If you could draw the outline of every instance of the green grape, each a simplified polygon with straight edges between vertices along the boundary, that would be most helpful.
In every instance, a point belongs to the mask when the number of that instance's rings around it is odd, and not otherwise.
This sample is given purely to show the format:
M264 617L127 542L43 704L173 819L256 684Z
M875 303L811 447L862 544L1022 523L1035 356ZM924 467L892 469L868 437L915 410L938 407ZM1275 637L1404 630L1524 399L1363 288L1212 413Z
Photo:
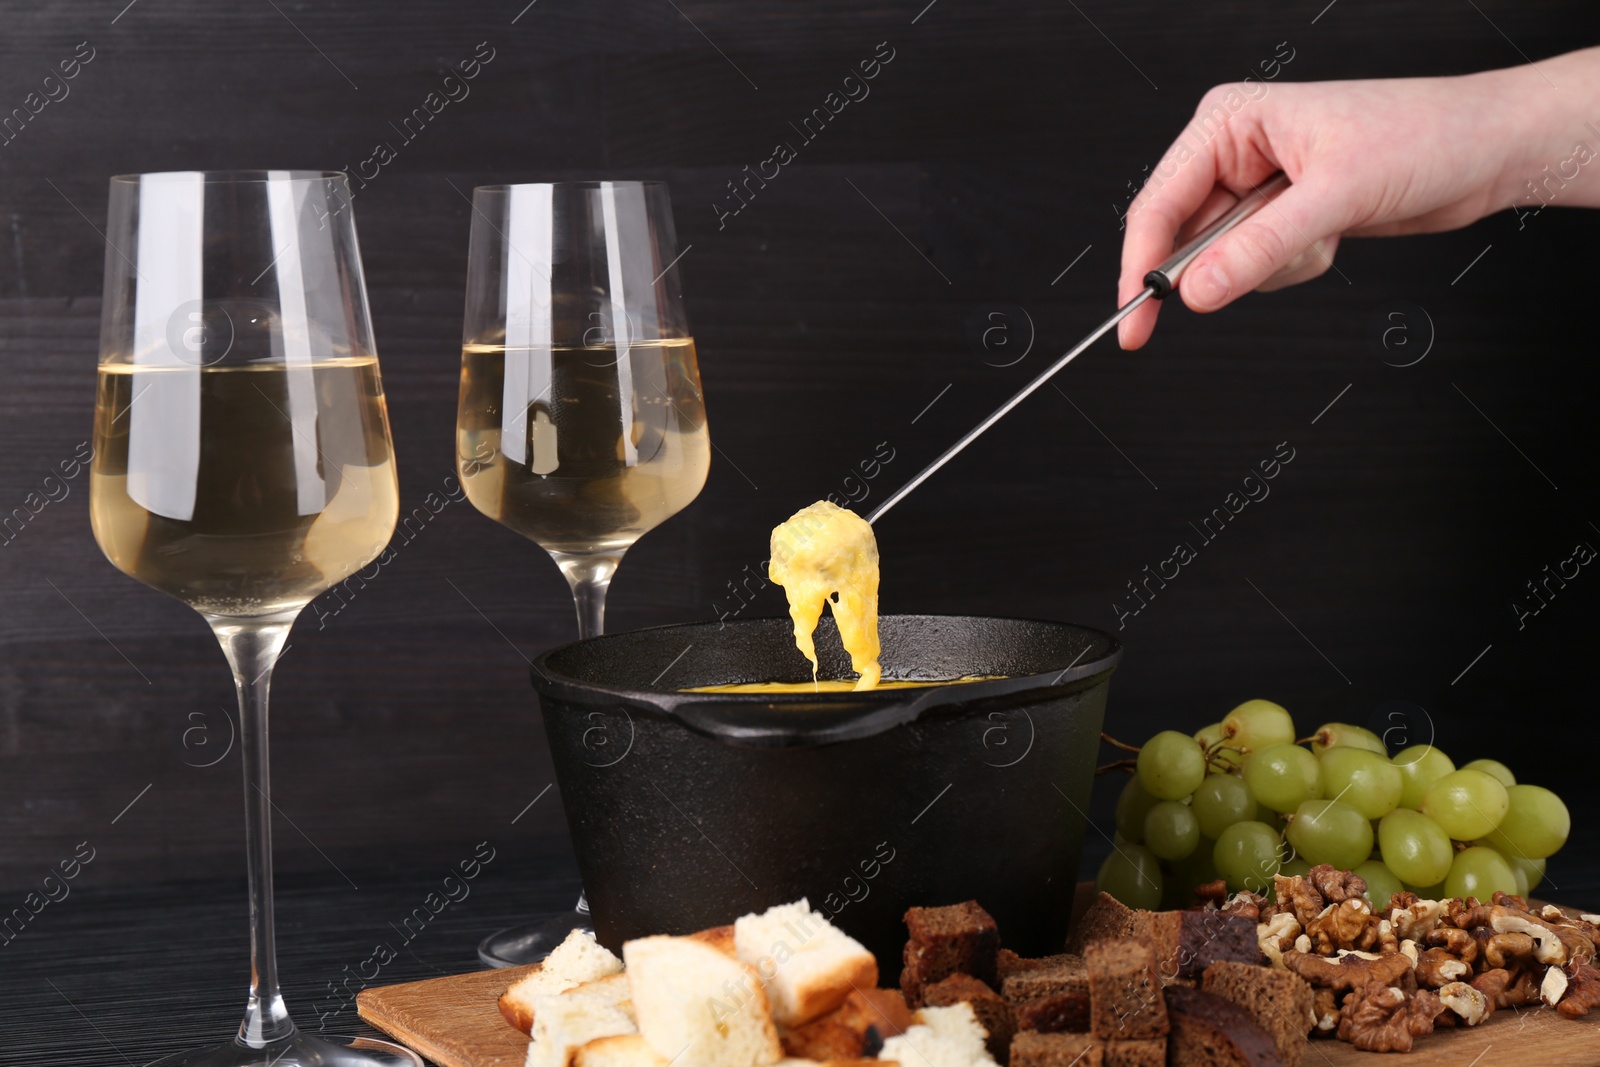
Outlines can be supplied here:
M1238 766L1242 761L1243 755L1233 747L1227 744L1223 724L1213 723L1201 728L1194 736L1204 749L1209 751L1216 747L1215 754L1210 758L1209 773L1222 773Z
M1096 889L1109 894L1130 908L1152 910L1160 907L1163 889L1163 879L1158 859L1147 849L1138 845L1125 845L1112 851L1100 867L1096 879Z
M1482 771L1489 774L1501 782L1507 789L1517 784L1514 775L1506 765L1496 760L1486 758L1474 760L1464 765L1461 769L1473 769Z
M1160 860L1175 861L1185 858L1195 850L1201 834L1196 817L1189 806L1178 801L1164 800L1152 807L1146 817L1144 827L1144 844Z
M1346 747L1368 751L1384 756L1388 754L1383 741L1373 732L1365 728L1343 723L1327 723L1311 736L1311 751L1319 756L1331 748Z
M1368 887L1366 896L1374 911L1382 911L1392 895L1401 892L1404 888L1400 879L1396 877L1384 863L1376 860L1369 860L1352 869L1354 873L1363 878Z
M1213 853L1216 842L1202 836L1189 856L1165 866L1164 870L1165 888L1164 907L1171 909L1185 909L1195 904L1194 889L1198 886L1214 881L1219 877L1214 864Z
M1226 827L1236 822L1256 820L1257 806L1249 788L1240 777L1226 774L1214 774L1207 777L1196 790L1191 801L1191 808L1197 820L1200 834L1216 839Z
M1440 900L1446 898L1444 882L1442 882L1427 886L1405 885L1406 889L1416 894L1420 899L1429 900Z
M1206 774L1205 760L1200 745L1190 736L1171 730L1159 732L1141 747L1136 763L1138 777L1147 792L1161 800L1179 800L1191 794L1203 780Z
M1449 836L1427 816L1409 808L1399 808L1385 816L1381 822L1378 837L1380 851L1384 864L1406 885L1434 886L1443 881L1449 872L1454 854Z
M1159 802L1159 798L1150 795L1141 784L1136 774L1129 778L1118 798L1115 813L1115 821L1117 832L1124 840L1136 843L1142 842L1145 817L1151 808Z
M1565 844L1570 831L1570 815L1564 803L1550 790L1534 785L1513 785L1508 790L1508 807L1496 829L1486 835L1484 843L1495 848L1505 856L1531 860L1544 858L1555 853Z
M1393 757L1392 762L1400 769L1404 783L1400 803L1403 808L1420 808L1425 789L1434 781L1455 770L1453 762L1441 751L1430 745L1407 747Z
M1520 884L1525 881L1529 893L1542 882L1546 867L1546 859L1526 859L1521 857L1511 856L1506 858L1517 876Z
M1465 769L1449 773L1431 783L1425 790L1418 810L1432 819L1451 837L1458 840L1470 840L1486 836L1498 826L1508 810L1508 790L1497 779L1482 771Z
M1252 753L1276 744L1292 743L1297 739L1292 719L1282 706L1267 700L1256 699L1245 702L1233 709L1222 721L1224 732L1230 743Z
M1398 807L1403 787L1401 772L1386 756L1361 748L1342 746L1325 749L1319 758L1322 775L1322 792L1325 797L1339 799L1360 811L1368 820L1380 818Z
M1516 895L1526 898L1529 894L1530 888L1526 870L1508 859L1508 865L1512 872L1515 883L1517 887L1515 891Z
M1458 853L1444 882L1444 893L1449 897L1476 897L1481 901L1488 901L1496 890L1514 894L1517 890L1517 882L1509 864L1496 850L1476 845Z
M1259 803L1276 812L1294 811L1303 801L1320 796L1321 770L1318 760L1307 750L1292 743L1279 743L1246 756L1242 770L1243 780Z
M1372 833L1370 823L1358 810L1343 801L1314 799L1300 804L1286 830L1284 836L1300 855L1313 865L1326 863L1348 871L1368 859L1372 846Z
M1202 835L1198 841L1195 849L1189 856L1170 865L1173 876L1185 884L1188 889L1216 880L1220 875L1217 871L1214 858L1215 840Z
M1217 839L1213 852L1214 866L1232 890L1249 889L1263 894L1271 888L1273 877L1279 870L1282 839L1274 828L1264 822L1246 821L1228 826Z

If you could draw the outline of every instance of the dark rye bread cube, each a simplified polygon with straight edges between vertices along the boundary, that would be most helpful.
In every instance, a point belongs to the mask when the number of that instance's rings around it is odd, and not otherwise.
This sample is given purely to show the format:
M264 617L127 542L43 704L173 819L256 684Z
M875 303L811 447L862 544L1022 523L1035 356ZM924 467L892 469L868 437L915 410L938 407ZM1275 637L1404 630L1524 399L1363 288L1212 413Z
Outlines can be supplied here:
M1016 1029L1047 1033L1066 1032L1087 1032L1090 1028L1090 998L1087 990L1044 993L1028 999L1011 1001Z
M1157 973L1163 985L1180 979L1181 944L1186 912L1166 911L1154 912L1141 910L1132 912L1130 936L1147 940L1155 946L1157 953Z
M1154 946L1144 940L1125 938L1092 941L1085 946L1085 961L1089 979L1091 1032L1100 1038L1152 1038L1164 1036L1168 1031L1167 1011L1157 970L1157 955Z
M1058 957L1029 958L1021 956L1009 948L1001 947L997 954L997 981L1002 984L1011 975L1042 968Z
M910 937L904 950L901 986L909 1005L914 1008L922 1006L922 990L926 986L957 973L971 975L992 988L998 986L997 963L1000 942L998 928L993 918L973 900L954 905L928 908L912 907L904 916Z
M1089 1028L1090 999L1087 968L1082 955L1063 954L1032 960L1006 960L1002 952L1001 967L1003 975L1002 992L1014 1011L1017 1030L1033 1030L1041 1032L1086 1032Z
M1071 930L1065 947L1068 953L1081 954L1085 945L1090 941L1108 938L1120 938L1132 935L1135 912L1109 894L1102 891L1086 910Z
M1013 1040L1010 1051L1010 1067L1105 1067L1103 1044L1099 1040L1087 1034L1065 1033L1044 1034L1032 1032L1021 1032Z
M1260 1027L1245 1009L1215 994L1174 984L1164 991L1171 1025L1168 1043L1169 1062L1186 1067L1278 1067L1282 1062L1272 1037Z
M1005 976L1000 990L1007 999L1016 1002L1058 992L1088 992L1088 974L1084 957L1076 954L1061 954L1033 960L1022 961L1034 965L1025 969L1013 969Z
M1104 1042L1103 1067L1166 1067L1168 1038L1162 1037L1147 1039L1111 1039Z
M1301 1067L1306 1055L1308 1035L1314 1024L1312 987L1302 978L1289 971L1251 964L1223 961L1207 967L1202 978L1201 991L1220 996L1244 1009L1272 1038L1285 1067Z
M1001 1064L1005 1064L1007 1051L1017 1029L1011 1004L978 979L966 974L955 974L923 987L923 1005L931 1007L943 1007L963 1003L968 1003L989 1037L986 1043L991 1056Z
M1217 962L1235 962L1254 965L1266 963L1259 947L1256 922L1246 916L1225 914L1217 911L1193 910L1178 913L1182 918L1176 962L1178 978L1199 979L1207 968Z

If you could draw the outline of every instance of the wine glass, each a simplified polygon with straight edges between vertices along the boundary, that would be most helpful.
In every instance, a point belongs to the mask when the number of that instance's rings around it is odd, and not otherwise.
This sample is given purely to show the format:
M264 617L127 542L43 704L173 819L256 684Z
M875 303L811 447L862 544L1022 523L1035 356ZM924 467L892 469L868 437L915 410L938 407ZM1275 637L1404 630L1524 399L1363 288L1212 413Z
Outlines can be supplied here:
M693 339L684 309L669 196L665 183L596 181L488 186L474 189L457 428L457 466L466 495L478 510L545 548L570 583L581 638L602 633L607 588L624 553L644 534L688 505L701 491L709 468L710 446ZM588 928L588 907L581 897L576 910L492 935L479 946L480 958L496 967L539 960L574 928Z
M340 172L284 171L182 172L120 176L111 179L90 508L95 539L117 569L194 607L211 626L233 671L240 707L252 963L247 1012L234 1041L160 1060L162 1067L421 1067L421 1059L399 1046L366 1039L329 1040L297 1031L280 994L274 944L267 699L272 670L295 618L311 599L372 561L393 535L399 494L346 177Z

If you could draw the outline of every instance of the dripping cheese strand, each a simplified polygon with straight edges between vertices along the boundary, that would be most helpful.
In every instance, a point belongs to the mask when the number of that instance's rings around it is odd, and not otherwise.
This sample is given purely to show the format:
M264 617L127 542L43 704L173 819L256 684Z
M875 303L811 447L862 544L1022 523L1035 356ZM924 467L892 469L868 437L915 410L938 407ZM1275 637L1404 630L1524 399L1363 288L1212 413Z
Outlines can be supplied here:
M859 675L855 690L874 689L881 676L877 614L879 558L872 526L855 513L826 501L820 501L796 513L772 531L769 579L784 588L793 622L796 646L812 665L814 681L818 667L813 635L826 604L831 605L843 646L851 656L853 668Z

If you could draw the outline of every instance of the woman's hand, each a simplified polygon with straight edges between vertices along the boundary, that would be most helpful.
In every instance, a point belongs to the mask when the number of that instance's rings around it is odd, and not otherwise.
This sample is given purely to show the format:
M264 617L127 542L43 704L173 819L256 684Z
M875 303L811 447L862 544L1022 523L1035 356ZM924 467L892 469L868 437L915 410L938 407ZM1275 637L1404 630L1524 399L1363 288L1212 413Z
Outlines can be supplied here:
M1531 65L1459 77L1307 83L1252 83L1219 86L1206 94L1189 126L1163 157L1127 213L1118 304L1141 292L1144 274L1169 256L1172 250L1278 169L1288 173L1294 185L1218 241L1187 268L1178 287L1184 302L1196 312L1214 311L1253 289L1269 290L1317 277L1331 268L1341 236L1383 236L1451 230L1513 205L1600 205L1600 165L1573 164L1575 141L1600 154L1600 129L1586 129L1583 119L1600 119L1600 48ZM1150 300L1120 323L1119 340L1124 349L1140 348L1152 333L1160 304ZM1545 180L1564 162L1580 172L1571 180Z

